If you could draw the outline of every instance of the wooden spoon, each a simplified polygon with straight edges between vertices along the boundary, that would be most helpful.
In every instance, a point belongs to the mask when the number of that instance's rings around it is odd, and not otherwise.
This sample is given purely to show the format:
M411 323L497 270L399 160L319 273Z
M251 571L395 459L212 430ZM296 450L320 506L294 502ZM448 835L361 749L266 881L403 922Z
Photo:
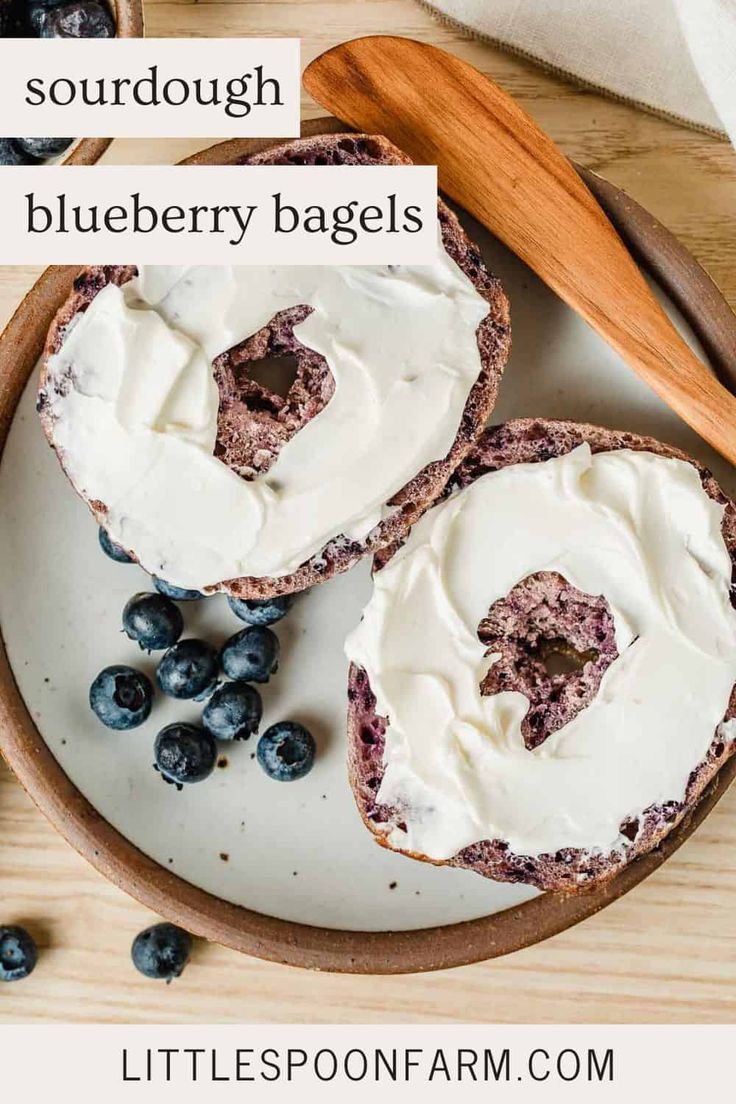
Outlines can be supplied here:
M386 135L418 163L437 164L440 188L497 236L585 319L620 353L665 402L731 463L736 463L736 398L719 383L677 333L596 200L549 137L499 86L468 64L436 47L391 35L356 39L327 51L308 66L303 77L305 87L317 101L356 129Z

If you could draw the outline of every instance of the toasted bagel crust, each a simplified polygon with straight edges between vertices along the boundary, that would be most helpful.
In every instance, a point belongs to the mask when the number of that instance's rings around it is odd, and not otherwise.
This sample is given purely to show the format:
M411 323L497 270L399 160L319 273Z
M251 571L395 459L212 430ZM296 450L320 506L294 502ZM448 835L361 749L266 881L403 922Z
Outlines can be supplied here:
M684 801L652 806L621 826L628 841L624 849L605 854L571 847L535 857L514 853L504 839L478 841L443 863L421 854L392 848L417 860L469 869L495 880L527 883L544 890L573 891L600 885L637 857L651 851L693 809L701 793L727 759L736 751L736 737L729 739L715 732L706 757L692 770ZM586 441L594 453L622 449L644 451L685 461L697 468L705 491L713 500L726 505L721 530L736 573L736 508L723 492L710 472L684 453L651 438L589 425L539 419L518 419L485 431L448 483L443 496L468 485L484 474L513 464L539 462L567 453ZM383 755L389 720L376 713L376 702L366 670L351 664L348 679L348 761L350 782L362 819L381 845L391 849L387 835L401 823L401 814L394 808L378 804L375 798L384 772ZM374 567L378 570L390 559L396 545L381 552ZM736 716L736 685L723 720Z
M224 591L242 598L265 598L303 590L349 569L360 559L401 538L446 485L451 474L478 438L493 408L510 345L509 305L499 281L488 272L477 248L466 235L454 213L438 199L438 215L445 249L489 304L489 312L476 331L482 369L469 394L455 439L446 457L423 468L386 505L398 507L360 543L339 535L292 573L277 577L243 577L221 581L207 590ZM303 347L293 335L293 328L304 316L306 308L298 307L280 313L264 328L218 358L213 366L220 394L216 455L246 479L269 468L282 446L328 402L335 384L324 359ZM384 138L357 134L334 134L301 139L275 146L241 161L250 164L407 164L409 159ZM75 281L74 290L59 310L49 331L41 371L38 408L48 442L55 448L47 382L47 359L61 349L69 323L87 308L99 291L110 283L123 285L137 273L132 266L100 266L85 269ZM298 356L297 380L286 399L274 395L237 368L269 356L292 354ZM104 526L107 510L103 502L87 502L99 523ZM66 461L57 449L62 468Z

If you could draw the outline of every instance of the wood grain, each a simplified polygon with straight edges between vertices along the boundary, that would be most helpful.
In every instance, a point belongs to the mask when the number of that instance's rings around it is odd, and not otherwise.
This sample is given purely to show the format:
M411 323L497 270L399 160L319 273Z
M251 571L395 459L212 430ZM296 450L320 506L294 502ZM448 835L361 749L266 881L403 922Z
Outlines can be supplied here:
M461 59L430 44L389 35L363 37L332 48L309 65L304 74L305 88L330 112L363 132L385 134L419 164L437 164L440 188L487 227L597 330L675 412L732 463L736 463L736 398L719 383L679 336L597 202L556 145L500 86ZM427 111L427 89L432 88L434 110Z
M568 933L496 962L418 977L368 978L315 974L247 959L215 946L200 946L187 973L169 988L138 978L127 960L129 943L151 915L101 878L56 835L0 765L0 918L26 921L40 937L45 952L35 975L24 983L0 988L0 1022L54 1020L152 1022L206 1021L345 1022L539 1021L544 1022L736 1022L736 961L733 917L736 906L736 787L732 789L706 823L663 868L625 898ZM524 63L464 38L438 23L411 0L317 0L220 3L145 0L149 35L301 34L305 61L345 38L368 33L400 33L438 43L479 66L514 94L569 155L625 188L683 239L736 307L736 156L726 143L561 84ZM154 163L180 159L209 142L138 142L114 142L105 160ZM0 321L3 325L41 270L0 268ZM322 113L307 100L305 115Z

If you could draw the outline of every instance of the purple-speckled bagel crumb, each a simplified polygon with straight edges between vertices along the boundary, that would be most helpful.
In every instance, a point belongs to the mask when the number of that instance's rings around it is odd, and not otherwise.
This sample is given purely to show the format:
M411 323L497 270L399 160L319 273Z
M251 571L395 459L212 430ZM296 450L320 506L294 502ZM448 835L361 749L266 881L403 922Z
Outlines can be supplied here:
M482 694L491 695L506 691L518 691L528 698L530 707L520 727L526 748L533 749L570 721L593 700L605 671L617 656L613 617L605 597L585 594L569 584L561 575L551 572L538 572L521 581L507 595L496 602L479 626L478 637L486 647L486 655L499 654L481 685ZM584 660L582 666L567 673L549 674L546 661L552 655L576 656Z
M220 396L215 454L235 472L248 479L268 471L283 446L305 425L326 406L334 392L334 379L324 357L302 345L294 334L294 328L312 312L309 306L298 306L280 312L261 330L214 361L214 373ZM296 376L286 396L282 397L253 379L249 373L251 366L268 358L280 358L292 355L296 360Z
M475 331L482 369L468 396L455 439L447 456L424 467L386 505L395 508L360 542L340 534L291 574L275 577L246 577L222 581L215 587L242 598L274 597L305 589L352 567L358 561L400 538L444 488L450 476L480 434L492 410L510 346L509 306L499 282L486 268L477 247L468 238L453 212L438 200L438 218L445 249L489 304L489 313ZM301 345L293 330L310 312L311 307L300 305L278 313L263 329L216 359L213 367L220 394L216 455L246 480L269 470L284 445L328 403L334 391L334 379L324 358ZM404 164L409 160L383 137L356 134L319 135L281 144L242 159L242 163L315 165ZM73 292L56 316L47 340L38 407L47 436L53 445L53 424L46 389L45 361L60 348L69 322L88 307L95 295L109 283L125 284L137 273L133 267L100 266L86 269L75 282ZM249 376L249 368L265 358L293 356L297 364L296 378L286 397L279 396ZM91 506L99 523L104 525L106 509L102 503Z
M583 594L553 573L536 573L524 580L493 606L479 628L479 637L490 651L502 651L501 668L495 675L492 666L481 690L490 694L497 679L499 689L519 689L528 696L541 721L523 733L527 747L534 748L579 711L575 693L582 691L581 703L592 700L605 670L616 657L612 616L605 598ZM535 856L513 853L507 840L484 840L471 844L446 862L500 881L528 883L544 890L573 891L598 886L635 858L654 849L691 810L720 767L736 752L736 738L717 728L705 758L692 770L683 800L654 805L621 822L621 845L607 853L573 847ZM451 478L442 498L468 485L484 474L513 464L540 462L566 453L586 441L594 453L624 448L678 458L697 467L705 493L725 506L721 532L736 572L736 508L721 490L710 472L681 452L650 438L588 425L521 418L486 431ZM358 808L378 842L388 847L387 836L394 830L404 830L412 810L380 805L375 798L384 774L384 749L390 736L390 719L376 714L376 702L366 671L351 664L348 693L349 776ZM548 633L557 634L578 653L594 651L597 655L556 685L536 662L540 639L549 639ZM380 570L399 545L395 543L376 556L373 569ZM736 690L734 686L723 721L736 718ZM414 858L431 862L427 856L395 847ZM505 677L515 681L516 685L501 686ZM378 736L372 744L367 737L375 732Z

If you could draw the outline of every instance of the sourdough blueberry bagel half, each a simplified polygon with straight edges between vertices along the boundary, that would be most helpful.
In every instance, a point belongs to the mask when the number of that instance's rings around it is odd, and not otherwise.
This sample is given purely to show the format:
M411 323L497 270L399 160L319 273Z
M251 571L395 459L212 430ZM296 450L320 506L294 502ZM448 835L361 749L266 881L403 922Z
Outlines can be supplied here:
M50 329L42 369L38 405L45 432L73 485L114 540L151 572L175 585L257 599L299 591L331 577L402 536L442 488L479 435L493 407L511 341L506 295L451 211L438 200L439 257L431 266L161 268L101 267L84 269ZM408 159L382 137L338 133L288 142L244 159L249 164L404 164ZM296 378L284 398L252 378L253 366L272 357L295 357Z
M704 788L736 748L736 613L731 600L736 552L736 511L710 473L684 454L653 439L582 424L520 419L486 431L453 475L439 503L423 515L403 542L381 553L374 564L374 590L360 624L349 638L349 773L359 812L379 843L417 859L471 869L490 878L567 891L596 886L659 843L696 803Z

